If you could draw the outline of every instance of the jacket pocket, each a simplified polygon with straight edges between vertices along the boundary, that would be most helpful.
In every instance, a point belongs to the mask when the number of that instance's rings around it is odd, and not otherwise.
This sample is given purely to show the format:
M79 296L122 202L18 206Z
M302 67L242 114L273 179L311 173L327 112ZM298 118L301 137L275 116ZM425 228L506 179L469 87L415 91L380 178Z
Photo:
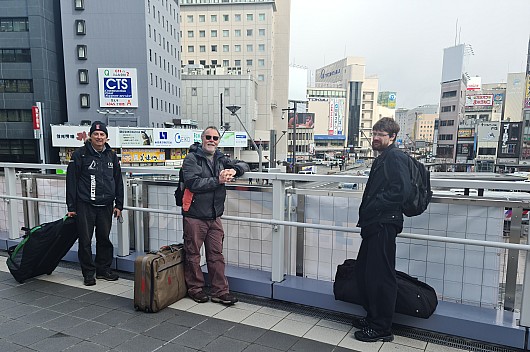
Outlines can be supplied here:
M189 211L189 209L193 200L194 193L193 193L186 188L184 191L184 193L182 201L182 207L185 212Z

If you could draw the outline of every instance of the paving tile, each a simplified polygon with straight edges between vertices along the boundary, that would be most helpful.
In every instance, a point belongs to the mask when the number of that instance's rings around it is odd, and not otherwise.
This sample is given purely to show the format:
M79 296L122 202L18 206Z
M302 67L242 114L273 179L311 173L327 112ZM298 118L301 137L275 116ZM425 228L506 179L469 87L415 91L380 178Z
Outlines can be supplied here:
M359 341L354 338L352 333L350 331L338 344L339 347L345 348L357 351L370 352L375 352L379 351L383 344L382 342L375 342L371 343L363 342Z
M197 305L199 303L197 303L190 298L188 297L186 297L170 305L169 308L181 310L185 311Z
M40 310L33 313L25 315L16 319L20 321L26 322L30 324L39 325L46 322L57 318L63 315L64 314L60 313L47 309L42 309L36 308Z
M81 340L77 338L59 333L55 334L29 346L29 348L34 349L40 352L54 352L61 351L65 349L74 345L78 344Z
M383 345L379 351L382 352L398 352L396 351L403 352L422 352L425 350L421 348L416 348L403 345L397 344L391 342L389 343L383 343Z
M170 342L174 344L188 347L198 349L202 349L212 341L217 338L217 336L203 331L195 330L191 329L186 332Z
M122 329L137 333L141 333L150 329L156 326L161 323L157 319L151 318L145 315L140 315L142 316L137 316L130 319L117 326Z
M40 325L41 327L58 332L61 332L65 330L70 329L82 323L87 321L87 320L80 318L66 315L62 315L57 318L46 322Z
M284 319L271 328L271 330L295 336L301 337L311 329L315 324L301 322L288 319Z
M91 338L91 342L101 345L107 346L113 348L131 339L137 335L137 334L129 331L113 327L101 333L96 335Z
M221 351L226 352L240 352L246 349L249 345L249 343L237 340L232 339L222 336L221 336L211 342L205 347L202 350L206 352L217 352Z
M393 344L397 344L411 347L423 350L427 347L427 342L397 335L395 335L394 338Z
M87 306L87 304L75 301L76 300L67 300L63 302L62 302L51 307L49 307L49 309L57 312L65 314L69 314L75 311L83 308Z
M255 341L264 334L267 330L252 326L241 324L237 324L230 329L224 333L224 336L235 339L251 343Z
M211 317L217 314L226 308L223 304L209 302L207 303L198 304L188 309L188 313L189 312L202 315Z
M49 308L58 304L60 304L65 302L69 299L67 299L63 297L52 295L48 295L44 294L46 295L41 295L41 297L32 302L32 305L42 308Z
M273 331L267 331L255 341L255 344L258 344L269 347L284 351L286 351L300 339L298 337Z
M0 298L10 298L30 292L30 291L25 289L20 286L14 286L0 291Z
M218 319L213 318L209 318L209 319L199 324L193 328L198 330L205 331L218 336L223 335L227 331L233 327L235 323Z
M22 305L22 303L21 302L17 302L7 298L0 298L0 300L2 303L0 306L0 313L1 315L4 310L12 309L11 308Z
M85 322L70 328L63 331L64 334L76 337L82 339L88 339L111 328L111 326L104 324L92 321L85 321Z
M334 352L350 352L352 351L352 349L341 347L335 347L333 351ZM357 351L355 350L353 350L353 351Z
M325 319L322 319L318 321L316 325L336 330L338 330L346 332L350 331L352 329L352 325L350 324L341 323Z
M167 320L168 323L170 323L187 327L193 327L199 324L207 319L206 317L199 315L183 311L180 311L173 318Z
M164 341L169 341L179 336L190 329L187 327L177 325L166 322L162 322L162 323L142 333L144 335Z
M428 343L426 348L425 351L428 352L449 352L468 351L464 349L459 349L446 346L437 344L429 343Z
M348 332L337 330L332 329L320 326L315 326L309 330L303 337L309 339L318 341L334 345L337 345L348 333Z
M109 312L99 316L91 320L111 326L116 326L122 323L126 322L134 317L134 315L129 313L124 312L115 310Z
M11 297L12 300L23 303L31 304L36 300L41 298L46 295L41 292L33 291L28 291Z
M71 287L63 285L56 284L54 285L58 286L62 288L54 292L57 296L65 297L68 298L73 299L78 298L86 294L87 294L88 290L75 287Z
M332 345L317 341L305 339L301 339L295 343L288 351L297 352L330 352L334 350L335 346L336 345Z
M185 346L181 346L170 343L165 345L164 345L159 349L155 352L198 352L199 350L191 348Z
M289 316L290 312L282 310L272 308L268 307L263 307L259 309L258 312L259 313L270 315L282 318L285 318L288 314Z
M70 315L85 319L93 319L104 314L108 312L108 309L101 307L93 305L90 305L74 311L70 313Z
M303 315L303 314L294 313L290 313L285 319L287 319L301 322L314 325L318 323L321 319L316 317Z
M108 295L103 293L97 292L90 292L88 293L77 298L76 297L76 301L81 302L83 302L91 304L97 304L102 301L109 299L111 296Z
M14 352L19 350L23 347L22 346L15 344L4 339L0 338L0 351L5 352Z
M129 310L133 309L133 303L130 299L122 297L115 296L111 296L110 298L101 302L95 302L96 305L104 307L116 309L121 309L119 310L125 309Z
M17 344L27 347L52 335L56 334L56 332L38 327L33 327L27 330L8 336L6 339Z
M275 349L265 346L255 344L251 344L248 348L243 351L246 352L279 352L280 350Z
M31 328L32 326L33 325L23 322L21 322L13 320L9 320L5 322L0 324L0 338L4 338L12 335L18 333L22 332Z
M142 335L139 335L121 344L114 348L115 351L126 352L140 352L151 351L155 350L163 345L165 341L163 341L146 336Z
M253 314L253 312L248 310L239 309L234 307L228 307L217 314L213 317L219 319L236 322L238 323L242 321L252 314Z
M96 344L91 342L85 341L81 341L81 342L68 348L63 352L106 352L110 349L108 347Z
M241 323L265 329L270 329L280 321L282 320L282 318L273 316L272 315L264 314L257 312L256 312L251 315L242 321Z
M15 306L2 311L0 315L14 319L33 313L41 309L41 308L34 307L29 305L22 304Z

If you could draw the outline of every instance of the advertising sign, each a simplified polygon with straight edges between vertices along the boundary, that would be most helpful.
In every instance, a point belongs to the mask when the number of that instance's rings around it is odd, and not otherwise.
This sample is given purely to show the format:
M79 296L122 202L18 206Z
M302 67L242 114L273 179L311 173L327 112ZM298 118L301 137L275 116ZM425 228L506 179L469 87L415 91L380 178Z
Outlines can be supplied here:
M469 91L476 91L481 90L481 77L472 77L468 80L466 90Z
M329 110L328 131L328 135L343 135L343 127L345 111L345 99L341 98L333 98L329 100Z
M51 125L52 137L52 143L53 147L80 147L85 143L89 136L90 126L73 126ZM108 126L107 129L109 134L107 143L114 148L120 147L117 127Z
M122 149L122 160L121 158L122 163L148 163L165 162L165 153L163 150L151 149Z
M530 108L530 75L527 75L526 83L525 98L525 102L524 107L526 108Z
M299 128L314 128L314 122L315 114L313 113L296 113L296 127ZM288 128L293 128L295 121L295 116L293 113L289 113L289 117Z
M499 127L499 122L482 122L477 125L477 138L478 142L498 142L500 134Z
M514 123L510 122L502 122L500 130L500 138L498 146L498 157L503 158L518 158L519 156L521 132L522 122L518 122Z
M32 106L32 111L33 125L33 129L36 130L40 130L41 121L40 120L40 111L38 107L39 106Z
M174 129L170 129L154 128L153 133L154 146L164 147L179 148L187 148L195 142L201 142L201 133L197 131L191 130Z
M222 137L219 146L222 147L247 147L247 136L245 132L227 131L225 131L222 135Z
M492 94L489 94L485 95L467 95L466 98L465 106L467 107L480 106L492 106L493 104L493 96Z
M458 132L458 138L470 138L474 137L474 129L468 128L464 129L459 129Z
M98 68L99 93L100 103L100 107L119 107L123 108L132 107L138 107L137 73L135 68Z
M120 128L119 133L120 141L122 147L127 147L152 146L154 145L153 138L153 129L132 129Z

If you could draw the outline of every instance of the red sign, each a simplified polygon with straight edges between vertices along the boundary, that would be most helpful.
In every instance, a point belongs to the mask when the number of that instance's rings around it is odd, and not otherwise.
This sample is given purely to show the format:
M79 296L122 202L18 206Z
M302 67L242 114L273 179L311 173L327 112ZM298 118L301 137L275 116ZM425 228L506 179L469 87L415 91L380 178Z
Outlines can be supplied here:
M37 106L33 106L32 108L33 126L34 130L40 130L41 126L40 117L40 112L38 107Z

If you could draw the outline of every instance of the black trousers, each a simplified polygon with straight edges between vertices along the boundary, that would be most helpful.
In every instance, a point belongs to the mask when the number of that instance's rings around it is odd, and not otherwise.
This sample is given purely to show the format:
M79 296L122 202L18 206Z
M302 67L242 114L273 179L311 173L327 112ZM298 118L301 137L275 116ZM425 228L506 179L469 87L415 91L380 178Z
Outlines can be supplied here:
M77 225L79 233L79 241L78 257L82 270L83 276L94 276L95 273L103 273L110 268L113 258L113 245L109 238L112 222L113 205L101 206L92 206L91 204L83 202L78 202L77 207ZM92 257L92 238L94 231L94 226L96 237L96 251L95 262Z
M362 295L363 307L367 313L366 317L372 329L379 331L390 332L394 313L397 294L397 287L395 270L396 244L396 235L401 232L402 228L396 225L390 224L373 224L361 229L362 242L360 248L357 259L356 266L358 274L358 281L357 283Z

